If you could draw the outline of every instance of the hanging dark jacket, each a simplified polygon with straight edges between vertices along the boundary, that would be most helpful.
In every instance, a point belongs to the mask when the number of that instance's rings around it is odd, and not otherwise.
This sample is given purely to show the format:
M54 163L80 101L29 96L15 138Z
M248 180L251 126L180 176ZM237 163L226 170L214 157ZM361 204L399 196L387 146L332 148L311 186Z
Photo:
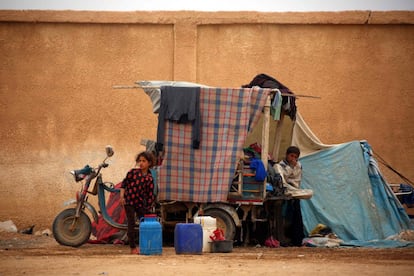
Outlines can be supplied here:
M198 149L200 144L201 123L200 104L200 87L187 87L163 86L161 89L161 99L158 119L157 138L157 143L156 147L157 151L162 151L163 147L165 131L165 120L173 121L173 122L186 124L187 123L192 123L192 146L194 149Z
M279 89L282 94L290 94L294 95L294 93L287 87L274 78L268 75L264 74L259 74L254 77L250 83L242 86L244 88L250 88L256 86L258 86L262 88L266 88ZM283 96L282 97L282 107L285 105L289 108L285 109L286 113L292 120L296 120L296 115L297 109L295 101L295 97ZM288 103L289 101L289 105L286 105Z

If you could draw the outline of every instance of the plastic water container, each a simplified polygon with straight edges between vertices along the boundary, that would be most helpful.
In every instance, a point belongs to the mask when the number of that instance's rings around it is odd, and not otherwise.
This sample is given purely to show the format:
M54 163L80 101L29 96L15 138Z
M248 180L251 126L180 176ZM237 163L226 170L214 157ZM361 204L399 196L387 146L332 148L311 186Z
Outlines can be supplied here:
M200 224L192 223L177 223L175 227L174 236L174 245L176 254L202 254L203 240L203 233L202 228Z
M200 224L203 228L214 228L214 231L217 227L216 224L217 224L216 220L217 219L210 216L196 216L198 217L194 217L194 223Z
M199 217L194 217L194 223L199 224L202 226L203 234L203 244L202 251L205 252L211 252L211 248L212 246L210 237L217 228L217 224L216 220L217 219L210 216L197 216Z
M162 254L162 227L157 216L154 214L150 214L144 216L140 221L139 234L139 246L141 255L158 255Z

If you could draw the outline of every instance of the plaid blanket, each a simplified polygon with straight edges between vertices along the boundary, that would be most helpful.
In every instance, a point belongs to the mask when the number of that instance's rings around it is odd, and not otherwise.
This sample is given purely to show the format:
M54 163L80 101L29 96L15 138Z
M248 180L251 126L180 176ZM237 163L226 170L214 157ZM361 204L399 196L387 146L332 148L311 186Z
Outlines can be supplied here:
M270 89L255 88L201 88L200 95L201 130L200 149L193 149L191 145L192 129L192 124L179 124L169 121L165 121L164 154L164 160L159 169L158 181L159 185L159 200L173 200L204 203L209 202L222 202L226 201L236 167L248 133L258 121Z

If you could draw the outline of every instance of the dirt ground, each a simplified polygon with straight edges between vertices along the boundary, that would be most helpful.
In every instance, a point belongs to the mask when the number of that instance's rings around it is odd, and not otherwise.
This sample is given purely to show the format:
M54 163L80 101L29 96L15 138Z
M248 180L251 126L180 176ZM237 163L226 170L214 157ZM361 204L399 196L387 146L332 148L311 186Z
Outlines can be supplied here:
M52 237L0 232L0 276L13 275L219 275L268 275L272 274L305 275L414 275L414 248L379 249L365 248L327 248L293 247L270 248L258 247L235 247L231 253L204 253L200 255L176 254L173 247L164 247L162 255L145 256L141 255L130 255L128 246L108 244L86 244L78 248L67 247L59 245Z

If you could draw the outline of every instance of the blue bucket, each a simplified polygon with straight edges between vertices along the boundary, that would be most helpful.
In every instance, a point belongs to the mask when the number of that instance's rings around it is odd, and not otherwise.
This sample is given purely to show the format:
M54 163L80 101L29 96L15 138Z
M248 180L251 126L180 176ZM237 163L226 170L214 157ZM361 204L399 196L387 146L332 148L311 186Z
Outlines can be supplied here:
M139 233L139 246L141 255L158 255L162 254L162 227L157 216L150 214L151 215L146 215L140 220Z
M202 254L203 242L203 233L201 224L191 223L177 223L175 227L174 238L174 245L176 254Z

